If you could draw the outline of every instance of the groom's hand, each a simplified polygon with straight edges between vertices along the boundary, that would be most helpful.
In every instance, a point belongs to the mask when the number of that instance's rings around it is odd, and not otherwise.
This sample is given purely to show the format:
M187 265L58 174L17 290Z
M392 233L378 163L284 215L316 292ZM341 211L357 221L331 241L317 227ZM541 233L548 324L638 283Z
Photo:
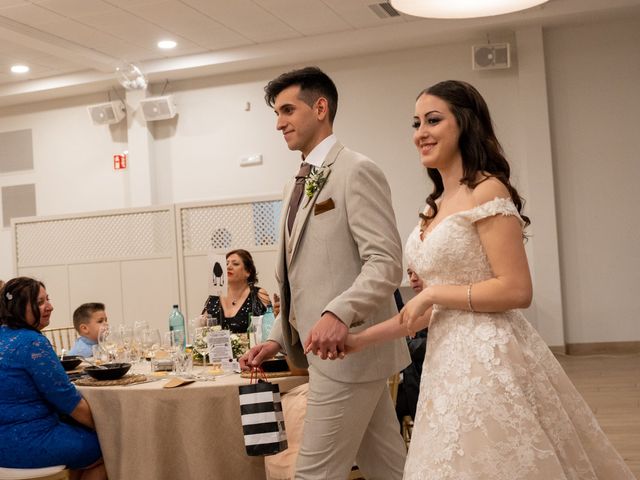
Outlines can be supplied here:
M348 333L348 327L336 316L330 312L325 312L315 324L304 343L305 353L312 353L322 358L323 360L328 358L332 360L339 358L343 358L345 353L345 343Z
M281 348L279 344L271 339L253 347L239 358L239 363L242 370L248 370L253 367L259 366L265 360L273 357L279 352Z

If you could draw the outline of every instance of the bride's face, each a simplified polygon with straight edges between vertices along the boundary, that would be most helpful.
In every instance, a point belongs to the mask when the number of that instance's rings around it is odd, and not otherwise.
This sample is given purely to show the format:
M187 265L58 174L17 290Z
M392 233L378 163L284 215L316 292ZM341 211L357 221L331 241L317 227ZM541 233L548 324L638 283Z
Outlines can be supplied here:
M413 120L414 134L414 142L420 155L421 162L425 167L443 169L455 162L461 162L461 156L458 144L460 134L460 130L456 120L447 103L438 97L432 95L422 94L416 102L415 113Z

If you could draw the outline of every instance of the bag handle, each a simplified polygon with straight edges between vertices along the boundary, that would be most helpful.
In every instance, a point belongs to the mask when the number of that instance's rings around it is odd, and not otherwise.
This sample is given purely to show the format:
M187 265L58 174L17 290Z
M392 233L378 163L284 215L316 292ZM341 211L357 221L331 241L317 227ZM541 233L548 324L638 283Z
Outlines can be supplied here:
M268 382L268 379L263 369L259 366L256 366L252 368L250 375L250 384L258 383L261 380L265 380L263 381ZM255 383L254 381L255 378Z

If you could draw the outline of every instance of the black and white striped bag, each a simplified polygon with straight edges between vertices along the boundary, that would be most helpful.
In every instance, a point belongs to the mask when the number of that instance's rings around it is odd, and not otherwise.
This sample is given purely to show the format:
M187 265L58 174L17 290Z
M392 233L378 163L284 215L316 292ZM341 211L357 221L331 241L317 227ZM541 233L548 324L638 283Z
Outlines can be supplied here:
M261 380L254 384L239 386L239 394L241 415L246 451L248 455L254 456L275 454L284 450L288 447L279 389L278 385Z

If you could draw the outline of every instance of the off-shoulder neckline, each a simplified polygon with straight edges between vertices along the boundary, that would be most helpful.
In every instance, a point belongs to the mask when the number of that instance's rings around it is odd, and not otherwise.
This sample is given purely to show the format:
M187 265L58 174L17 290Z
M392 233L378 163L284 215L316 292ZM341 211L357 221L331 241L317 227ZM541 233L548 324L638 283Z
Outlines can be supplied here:
M444 222L453 217L462 215L463 214L467 214L477 209L479 209L495 202L505 201L508 203L514 204L513 203L512 199L508 197L499 197L497 196L492 199L468 209L458 211L448 215L439 221L433 226L428 230L423 231L419 230L419 239L423 242L430 235Z

